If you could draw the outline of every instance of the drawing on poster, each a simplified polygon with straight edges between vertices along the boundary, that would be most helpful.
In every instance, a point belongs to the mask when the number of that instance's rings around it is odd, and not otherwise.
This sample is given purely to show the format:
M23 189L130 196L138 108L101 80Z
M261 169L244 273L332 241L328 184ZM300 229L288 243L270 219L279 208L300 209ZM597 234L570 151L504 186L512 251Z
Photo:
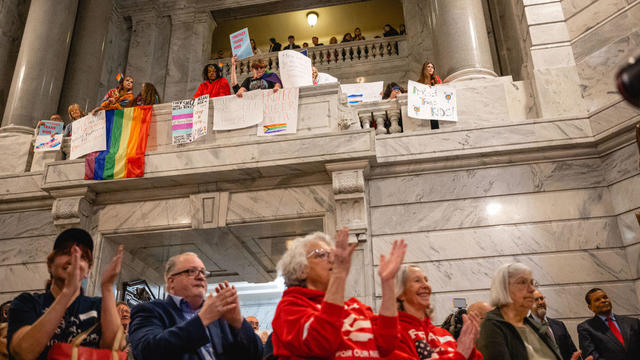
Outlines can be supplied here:
M408 115L413 118L452 121L457 121L456 89L452 87L442 85L430 86L418 83L413 81L408 81Z

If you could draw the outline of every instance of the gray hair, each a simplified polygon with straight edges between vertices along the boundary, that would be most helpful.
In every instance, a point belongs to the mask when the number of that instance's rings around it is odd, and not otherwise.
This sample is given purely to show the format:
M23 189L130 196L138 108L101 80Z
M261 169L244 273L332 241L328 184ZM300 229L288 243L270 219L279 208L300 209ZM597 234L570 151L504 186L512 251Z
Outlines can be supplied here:
M175 269L175 267L178 261L182 256L187 255L194 256L199 258L198 255L192 252L186 252L184 253L178 254L173 256L168 259L166 265L165 263L164 276L165 282L165 286L168 287L168 279L171 274Z
M509 281L522 274L528 272L532 272L529 267L521 263L507 263L499 267L491 281L490 298L490 306L499 307L512 303L513 301L510 296L509 291Z
M315 232L304 237L299 237L293 240L277 265L278 272L283 276L287 287L296 286L306 287L306 277L303 278L305 270L308 264L307 259L306 249L308 245L313 242L323 242L332 248L333 244L333 240L326 234L321 232Z
M409 268L414 267L412 268L422 269L416 265L403 264L399 269L396 275L395 282L395 295L396 299L403 293L405 289L408 276L408 272Z

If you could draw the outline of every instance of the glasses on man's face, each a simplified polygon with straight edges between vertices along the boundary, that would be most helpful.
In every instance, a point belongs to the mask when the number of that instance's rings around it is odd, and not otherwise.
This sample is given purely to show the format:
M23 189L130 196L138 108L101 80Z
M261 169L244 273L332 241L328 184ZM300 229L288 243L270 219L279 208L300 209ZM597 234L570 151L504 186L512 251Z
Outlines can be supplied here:
M513 284L518 287L520 288L524 288L530 286L534 288L538 288L539 284L536 280L532 279L523 278L519 278L515 280Z
M318 259L330 259L331 253L331 252L321 248L311 251L308 255L307 253L307 258L311 258L312 257Z
M210 273L205 269L190 268L171 274L172 277L180 275L185 274L190 277L194 278L199 274L205 277Z

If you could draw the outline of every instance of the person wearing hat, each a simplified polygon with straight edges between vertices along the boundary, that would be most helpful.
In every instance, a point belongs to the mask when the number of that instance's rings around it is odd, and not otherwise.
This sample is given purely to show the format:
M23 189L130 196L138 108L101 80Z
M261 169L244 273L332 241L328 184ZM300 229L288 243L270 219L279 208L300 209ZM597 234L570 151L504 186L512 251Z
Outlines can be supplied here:
M102 274L101 289L103 298L85 296L81 286L83 280L87 277L93 263L93 241L89 233L82 229L72 228L64 231L56 238L52 252L47 256L47 266L50 277L44 293L23 293L14 299L10 308L8 334L7 338L9 351L13 358L26 359L46 359L50 346L56 343L69 343L77 335L100 322L100 326L85 339L81 346L97 348L111 348L121 323L116 309L113 288L114 282L120 270L124 248L120 246L116 255Z

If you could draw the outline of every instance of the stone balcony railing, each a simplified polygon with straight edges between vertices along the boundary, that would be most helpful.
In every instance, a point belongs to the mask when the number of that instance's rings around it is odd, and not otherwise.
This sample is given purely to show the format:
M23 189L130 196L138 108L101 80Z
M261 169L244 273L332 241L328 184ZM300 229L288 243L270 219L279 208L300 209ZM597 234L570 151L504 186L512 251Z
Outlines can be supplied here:
M407 41L406 36L398 36L374 39L370 40L350 42L332 45L326 45L307 48L309 58L311 58L313 64L322 72L335 68L344 67L348 67L359 64L379 63L390 60L399 59L405 59L408 54ZM237 76L239 80L251 74L251 61L259 59L263 59L269 71L279 72L278 52L273 52L254 56L239 61L236 66ZM222 64L223 74L227 79L230 79L231 73L231 58L211 60Z

